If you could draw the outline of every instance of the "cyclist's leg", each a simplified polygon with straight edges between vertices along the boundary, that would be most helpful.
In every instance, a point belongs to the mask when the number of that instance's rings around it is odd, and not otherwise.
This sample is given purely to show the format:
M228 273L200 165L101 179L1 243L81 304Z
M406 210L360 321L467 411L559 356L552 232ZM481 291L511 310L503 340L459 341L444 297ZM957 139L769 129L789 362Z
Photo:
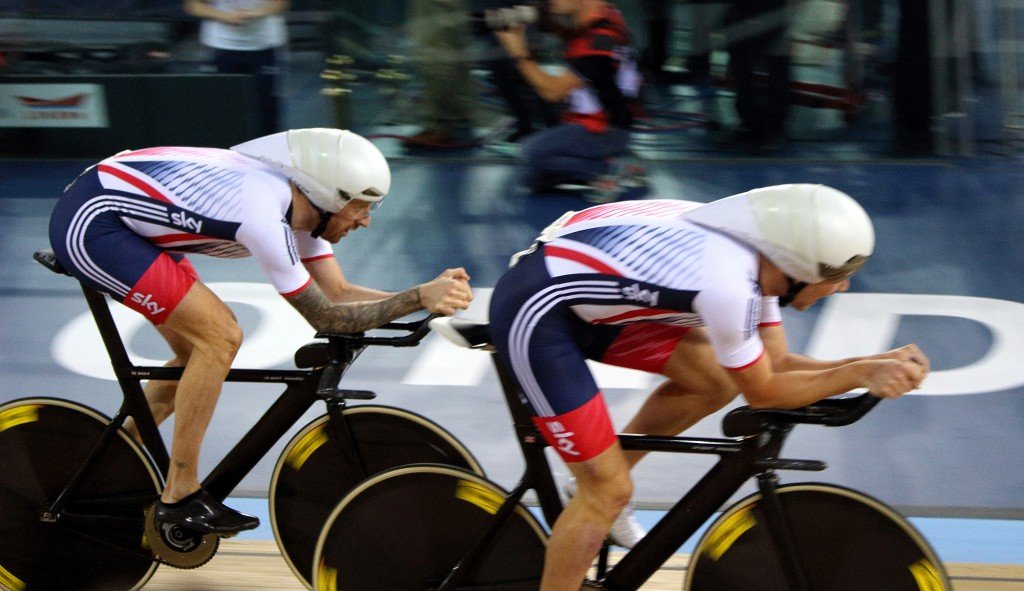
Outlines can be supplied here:
M225 378L241 343L242 333L231 310L201 282L195 281L181 300L167 316L163 325L191 344L191 352L175 393L175 423L170 455L170 464L164 492L153 513L156 523L172 525L207 534L229 534L257 527L260 520L229 508L202 489L198 477L198 465L201 446Z
M178 386L178 380L151 380L146 384L145 393L152 413L158 425L174 413L175 406L175 397ZM175 356L165 363L165 367L185 367L190 359L192 351L192 344L186 339L166 326L156 326L158 331L168 343Z
M520 259L515 274L508 274L498 283L491 304L491 328L499 359L516 376L541 434L566 462L576 479L577 491L554 524L545 555L545 566L540 589L544 591L577 591L616 518L631 499L632 486L627 463L619 446L604 399L588 367L581 343L588 341L590 328L574 317L571 311L531 297L544 277L542 254L535 252Z
M600 359L605 363L662 374L669 378L651 393L638 412L624 428L622 432L667 436L677 435L707 416L728 404L738 393L736 386L716 360L705 329L668 326L634 325L619 333ZM631 467L647 454L642 451L627 451L625 456Z
M165 489L161 499L165 504L177 501L200 489L198 466L200 447L220 393L224 380L241 343L242 334L233 314L227 306L203 284L196 281L176 308L171 312L163 326L191 345L191 353L176 389L175 404L176 417L171 450L171 460Z
M175 397L178 385L178 380L151 380L145 385L144 390L150 410L157 425L161 423L173 414L175 406ZM192 344L180 335L164 325L154 326L171 348L174 357L165 363L164 367L184 367L190 358L192 350ZM138 431L132 417L128 417L123 426L137 441L141 441Z
M632 482L629 475L629 466L621 448L617 442L595 457L581 462L567 462L567 467L576 479L577 492L568 503L553 526L545 557L545 564L540 591L577 591L618 515L626 507L632 496Z

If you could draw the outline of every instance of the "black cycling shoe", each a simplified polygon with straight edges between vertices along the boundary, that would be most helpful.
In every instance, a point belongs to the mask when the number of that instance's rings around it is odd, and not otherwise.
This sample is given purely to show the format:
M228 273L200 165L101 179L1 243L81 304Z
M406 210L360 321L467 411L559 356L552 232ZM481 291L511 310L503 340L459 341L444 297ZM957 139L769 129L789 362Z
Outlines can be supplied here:
M258 527L260 521L257 517L244 514L228 507L211 496L204 490L200 489L186 502L180 506L169 506L161 501L157 502L154 511L154 518L158 523L176 525L186 529L202 533L224 535L233 534Z

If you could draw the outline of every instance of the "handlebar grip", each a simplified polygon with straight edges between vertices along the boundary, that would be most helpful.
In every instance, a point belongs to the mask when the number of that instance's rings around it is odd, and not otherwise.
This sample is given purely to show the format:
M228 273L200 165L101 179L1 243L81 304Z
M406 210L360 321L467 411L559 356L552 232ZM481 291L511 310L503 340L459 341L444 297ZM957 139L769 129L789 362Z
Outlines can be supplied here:
M874 396L868 393L852 397L839 399L826 399L813 404L806 408L818 410L820 414L810 416L817 420L805 421L811 424L821 424L827 426L845 426L857 421L864 416L880 402L880 398Z
M847 398L823 400L804 407L793 409L752 409L748 406L737 408L727 414L722 423L723 432L728 436L749 436L763 432L774 426L791 426L797 424L814 424L834 427L852 424L868 413L881 400L869 393Z

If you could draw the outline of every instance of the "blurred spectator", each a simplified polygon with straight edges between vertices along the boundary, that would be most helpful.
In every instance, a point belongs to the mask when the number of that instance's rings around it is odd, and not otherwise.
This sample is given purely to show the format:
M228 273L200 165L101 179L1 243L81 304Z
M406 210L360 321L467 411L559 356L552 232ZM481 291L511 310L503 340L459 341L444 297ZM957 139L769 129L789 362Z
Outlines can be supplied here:
M497 42L486 23L481 17L484 12L475 12L473 21L474 32L490 42L483 64L490 73L498 95L502 98L514 120L514 127L510 134L490 146L510 151L517 149L517 143L537 129L553 127L559 123L560 109L555 104L542 100L520 73L516 63ZM545 32L542 26L527 26L525 33L529 55L535 59L542 48ZM508 6L507 0L484 0L474 3L478 6L483 5L484 10L498 9ZM542 25L539 20L535 25Z
M686 72L681 75L673 75L662 70L670 57L670 49L672 36L674 4L673 0L641 0L647 31L647 45L643 54L642 63L645 74L653 83L685 83L705 81L710 75L711 53L714 48L711 39L711 34L721 23L726 6L725 2L710 2L702 0L698 2L677 2L684 5L689 15L689 36L688 51L684 64Z
M407 146L440 147L463 144L473 138L471 115L474 87L470 73L469 48L471 39L467 15L469 10L465 0L411 0L409 26L416 53L423 98L424 115L423 130L405 140Z
M548 5L551 16L565 45L565 57L569 67L556 76L545 72L530 54L522 25L494 33L526 80L544 100L554 103L566 100L568 104L561 125L534 133L526 140L521 152L524 185L534 192L541 192L566 183L582 183L591 187L594 200L617 199L627 186L643 187L632 178L634 170L613 173L612 164L627 154L634 108L638 99L641 82L633 48L629 46L628 32L621 14L614 6L602 0L549 0Z
M200 30L200 42L213 50L212 65L217 73L235 73L252 75L256 82L257 99L260 111L262 134L275 133L279 127L278 99L275 83L279 73L279 52L287 43L287 29L283 14L290 7L290 0L185 0L184 8L188 14L202 19Z
M735 90L735 105L740 127L733 133L731 141L743 149L756 153L778 150L785 143L785 124L788 111L790 64L789 43L786 35L788 24L787 0L731 0L725 16L724 31L728 39L729 62L728 71Z

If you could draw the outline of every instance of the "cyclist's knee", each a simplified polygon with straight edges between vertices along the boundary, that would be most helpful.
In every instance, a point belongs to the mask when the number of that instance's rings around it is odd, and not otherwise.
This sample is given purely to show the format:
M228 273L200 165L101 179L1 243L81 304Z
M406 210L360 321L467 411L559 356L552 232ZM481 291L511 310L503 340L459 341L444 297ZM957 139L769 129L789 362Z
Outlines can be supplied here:
M578 492L582 502L586 503L593 510L601 514L604 520L612 521L631 501L633 493L633 483L627 469L604 474L589 473L584 476L578 477Z
M201 327L197 332L192 353L202 353L208 358L212 358L216 363L230 365L239 351L243 338L243 333L241 328L232 316L217 321L208 323Z
M243 340L243 332L236 320L232 318L221 326L217 327L213 335L218 350L227 357L229 362L233 360L240 348Z

